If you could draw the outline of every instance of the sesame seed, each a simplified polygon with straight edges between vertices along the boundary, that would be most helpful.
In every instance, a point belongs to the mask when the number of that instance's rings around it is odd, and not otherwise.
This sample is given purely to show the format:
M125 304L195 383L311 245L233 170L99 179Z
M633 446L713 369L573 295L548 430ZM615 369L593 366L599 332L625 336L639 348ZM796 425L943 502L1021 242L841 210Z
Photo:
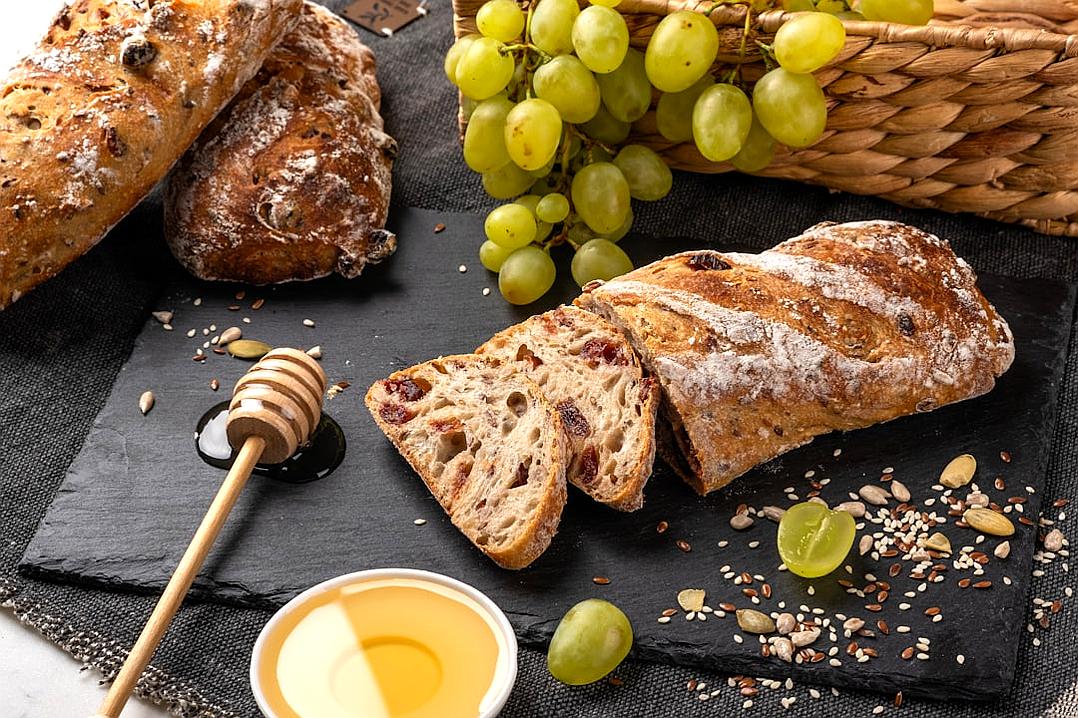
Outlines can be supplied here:
M958 664L963 665L965 662L965 656L961 654L956 655L956 660Z
M466 273L467 269L466 265L462 264L458 266L458 272L462 273Z
M414 525L419 526L425 525L427 522L427 520L422 518L418 518L413 521Z
M657 622L661 624L665 624L670 623L671 619L669 616L662 616L657 619Z
M304 326L309 327L315 327L315 323L312 319L307 318L302 321Z
M193 305L197 307L201 305L202 303L202 299L200 298L195 298L193 301Z
M482 295L485 296L489 296L491 293L491 289L488 287L484 287L482 291Z
M743 643L743 639L741 635L737 634L733 634L733 639L735 643L741 644Z

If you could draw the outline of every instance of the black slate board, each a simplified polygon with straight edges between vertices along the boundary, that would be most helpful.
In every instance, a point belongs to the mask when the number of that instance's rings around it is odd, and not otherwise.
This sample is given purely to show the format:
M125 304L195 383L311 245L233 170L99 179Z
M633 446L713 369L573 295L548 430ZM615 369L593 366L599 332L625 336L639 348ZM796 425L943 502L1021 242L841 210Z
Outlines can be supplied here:
M224 473L200 462L193 450L193 427L203 411L220 400L249 364L213 354L204 365L190 360L208 324L243 326L246 336L280 345L323 346L330 381L348 380L353 386L326 405L348 435L349 451L343 465L326 480L299 486L262 479L250 483L194 589L201 598L250 605L277 605L316 582L344 572L383 566L418 566L458 577L488 593L506 611L524 643L543 643L568 607L585 597L602 596L623 607L636 628L636 657L754 675L793 676L815 682L937 697L989 699L1004 691L1013 677L1035 540L1034 529L1020 525L1009 559L986 567L992 590L960 590L957 573L910 600L902 596L919 582L885 575L891 562L851 558L852 580L863 586L866 571L893 583L885 613L871 614L831 578L808 581L777 571L773 524L761 519L747 532L734 532L726 521L739 503L787 505L783 487L792 487L803 500L809 488L806 470L829 482L821 496L834 504L891 465L918 499L929 498L940 469L952 456L968 450L980 460L980 486L1001 503L1011 494L1026 497L1025 514L1037 517L1074 303L1074 287L985 276L980 286L1012 324L1018 360L993 393L975 400L846 435L831 435L756 470L717 495L700 499L660 465L649 485L645 509L629 516L610 511L573 492L552 549L530 568L517 574L497 569L456 532L417 478L376 429L360 402L366 386L390 371L437 355L470 350L495 331L543 307L511 308L497 296L496 280L473 259L482 234L482 217L398 209L393 220L401 241L398 256L352 283L332 279L305 286L250 290L242 303L233 298L237 287L209 286L186 280L171 288L158 306L176 311L172 333L150 320L22 562L22 570L36 575L138 591L154 591L164 584ZM775 592L764 609L808 607L911 626L911 632L860 641L878 650L879 658L859 665L842 651L840 668L823 662L790 666L761 656L754 636L737 645L734 617L687 622L680 613L666 626L656 620L683 587L705 588L709 605L752 606L739 587L724 576L723 567L765 575ZM684 241L629 237L625 242L639 262L691 247ZM897 655L919 635L932 639L932 661L902 661ZM577 294L566 273L546 304L552 306ZM157 394L157 405L147 418L137 412L137 397L148 388ZM972 531L943 526L957 546L973 541ZM933 604L944 608L944 621L932 624L922 611ZM990 485L997 474L1005 477L1009 490L999 493ZM268 299L260 312L247 309L256 296ZM207 385L216 376L224 388L215 395ZM688 554L675 547L679 539L692 544ZM607 576L610 585L594 585L594 576ZM655 531L659 520L670 524L664 535ZM445 233L433 234L435 223L448 225ZM825 632L816 648L831 647Z

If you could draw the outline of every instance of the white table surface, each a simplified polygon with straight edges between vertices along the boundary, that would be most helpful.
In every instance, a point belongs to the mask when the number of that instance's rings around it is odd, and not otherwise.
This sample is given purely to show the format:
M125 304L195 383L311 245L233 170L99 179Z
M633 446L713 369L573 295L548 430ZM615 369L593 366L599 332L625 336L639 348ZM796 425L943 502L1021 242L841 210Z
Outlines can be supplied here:
M20 624L11 612L0 609L0 706L0 714L5 718L87 718L94 713L105 693L98 683L98 675L91 671L82 671L79 663L31 629ZM0 73L4 73L42 37L49 22L62 4L62 0L24 0L13 2L4 2L4 17L0 27ZM133 701L123 713L124 718L160 718L167 714L163 710Z

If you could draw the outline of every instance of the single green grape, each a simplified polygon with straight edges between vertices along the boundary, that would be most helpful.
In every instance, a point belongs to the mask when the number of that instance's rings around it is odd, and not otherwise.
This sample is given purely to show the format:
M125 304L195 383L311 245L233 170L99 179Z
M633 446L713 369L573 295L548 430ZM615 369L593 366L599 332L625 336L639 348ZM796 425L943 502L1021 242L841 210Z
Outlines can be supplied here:
M780 521L777 534L777 544L780 557L790 571L805 578L815 578L827 575L842 564L854 543L856 528L852 515L844 511L834 511L820 503L810 501L797 504L787 509Z
M577 55L586 67L595 73L610 73L621 65L628 49L629 43L628 29L624 19L620 13L608 7L593 5L584 9L575 20L572 31L572 42Z
M609 280L627 273L633 270L633 265L631 260L625 252L613 242L604 238L597 238L589 241L579 248L574 255L571 265L572 276L577 283L581 287L594 280Z
M754 115L751 128L740 151L730 161L732 165L740 171L750 173L759 171L768 166L773 159L775 147L775 141L762 126Z
M558 192L553 192L542 197L538 202L535 209L535 214L540 221L553 224L563 221L568 216L570 209L570 205L568 200L565 195Z
M847 9L847 4L846 0L817 0L815 10L831 14L836 14Z
M927 24L934 14L934 5L933 0L861 0L858 10L862 13L867 20L919 25Z
M835 58L845 45L845 29L841 21L833 15L820 12L812 12L797 15L782 25L776 33L772 46L776 58L782 67L794 73L811 73L822 67Z
M443 68L447 78L454 85L458 85L457 74L457 70L460 60L466 53L468 49L475 40L481 37L479 34L470 34L462 37L455 41L448 51L444 59Z
M499 272L504 262L515 250L503 246L486 239L482 244L479 251L479 257L482 264L488 270L494 272Z
M550 643L547 659L548 668L552 676L560 682L570 685L585 685L599 680L615 669L627 656L632 646L633 638L633 629L628 619L622 611L609 602L598 599L588 599L573 606L561 620Z
M660 200L670 192L673 181L672 172L663 160L652 150L641 145L631 144L623 147L612 162L621 170L628 183L631 197L635 199L650 201Z
M715 26L709 18L699 13L683 10L668 14L656 27L646 49L646 71L651 83L662 92L679 92L689 88L708 72L716 58L719 42L718 33Z
M634 122L646 113L651 101L651 87L644 66L644 55L633 49L629 49L622 63L612 72L597 75L596 79L600 88L603 104L614 118L625 123Z
M505 146L504 131L506 117L514 104L500 94L479 103L472 112L465 134L463 146L463 155L468 167L476 172L482 173L495 170L512 161Z
M834 13L835 17L841 20L860 21L865 20L865 17L860 12L852 11L843 11L841 12Z
M756 84L753 94L753 107L760 122L774 139L790 147L801 148L811 145L821 137L826 126L827 108L823 93L813 75L792 73L780 67L765 74Z
M486 99L504 90L513 77L515 62L511 55L503 54L504 44L492 38L479 37L471 43L456 65L456 73L457 85L466 96L476 100Z
M630 198L629 185L620 169L612 163L600 162L584 166L573 178L571 186L571 194L573 206L580 217L591 229L600 234L614 231L621 226L630 210Z
M704 157L714 162L722 162L730 159L740 151L750 131L753 116L752 105L743 91L731 84L716 84L702 93L694 106L692 117L693 135L696 146Z
M622 239L630 232L634 219L633 213L631 207L625 218L621 226L611 232L607 232L597 236L608 240L615 243L619 242ZM582 226L588 226L582 223Z
M558 111L564 121L574 124L582 124L593 118L598 111L601 102L599 85L591 71L577 58L571 55L561 55L542 65L535 72L533 78L533 87L538 97L551 103Z
M534 242L541 242L547 238L552 230L552 224L539 219L537 215L537 208L542 198L539 194L526 194L514 200L514 204L524 207L530 212L536 225Z
M507 43L519 37L524 29L525 17L518 4L513 0L488 0L479 9L476 16L477 27L482 35Z
M667 139L673 142L687 142L693 140L692 125L692 117L693 109L697 100L704 91L716 83L710 75L705 75L688 89L675 93L665 93L660 96L656 109L656 122L659 132Z
M491 211L487 216L484 223L484 229L487 239L509 249L518 249L528 245L535 239L537 228L535 219L531 211L523 205L513 203L500 206Z
M581 11L576 0L540 0L532 15L530 30L531 39L538 48L548 55L554 56L571 53L573 49L571 34L574 22Z
M516 250L503 261L499 273L499 288L504 298L511 303L517 305L529 304L541 298L553 285L556 275L556 268L550 256L542 248L532 245Z
M504 167L482 174L482 182L484 189L490 196L496 199L505 200L511 199L522 194L529 189L536 179L513 162L509 162Z
M600 106L599 110L593 118L580 127L590 138L606 144L615 145L619 144L627 138L631 128L630 123L616 119L604 106Z
M573 215L567 220L571 223L567 232L567 239L576 247L580 247L599 236L593 231L582 221L577 216Z
M813 11L816 9L812 1L813 0L782 0L781 4L783 9L788 12L794 12Z
M616 7L620 4L621 0L596 0L590 4L594 5L601 6L612 8Z
M548 101L538 98L532 98L523 101L512 108L507 115L504 131L504 139L507 150L512 161L524 170L537 170L548 164L554 156L561 138L562 128L562 121L557 109Z

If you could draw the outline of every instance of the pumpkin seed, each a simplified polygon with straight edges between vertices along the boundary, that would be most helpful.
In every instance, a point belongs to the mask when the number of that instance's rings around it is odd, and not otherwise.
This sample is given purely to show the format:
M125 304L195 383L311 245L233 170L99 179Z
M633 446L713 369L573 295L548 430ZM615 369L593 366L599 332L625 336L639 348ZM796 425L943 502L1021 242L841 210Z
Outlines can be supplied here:
M887 490L877 485L871 484L866 484L859 489L858 493L864 501L876 506L881 506L886 504L891 495Z
M990 509L975 507L966 510L963 515L963 520L972 528L982 533L995 536L1012 536L1015 532L1015 526L1007 517Z
M775 622L766 614L753 609L737 609L736 616L739 627L746 632L756 634L765 634L774 632L776 628Z
M148 414L155 404L155 394L151 391L145 391L140 397L138 402L140 411L144 416Z
M691 612L698 612L703 609L706 592L701 589L684 589L678 593L677 598L678 603L683 610Z
M218 343L221 345L225 345L235 341L241 339L242 335L242 331L239 327L233 326L225 330L219 337Z
M940 475L939 483L949 488L955 489L964 486L970 482L977 469L976 459L971 454L963 454L950 461Z
M994 556L999 559L1006 559L1009 555L1011 547L1009 541L1003 541L993 551Z
M270 351L272 347L264 342L256 340L246 339L239 339L228 344L227 349L228 353L237 358L251 360L255 360L259 359Z
M948 538L942 532L935 532L921 543L922 547L931 550L948 554L952 554L952 547Z

